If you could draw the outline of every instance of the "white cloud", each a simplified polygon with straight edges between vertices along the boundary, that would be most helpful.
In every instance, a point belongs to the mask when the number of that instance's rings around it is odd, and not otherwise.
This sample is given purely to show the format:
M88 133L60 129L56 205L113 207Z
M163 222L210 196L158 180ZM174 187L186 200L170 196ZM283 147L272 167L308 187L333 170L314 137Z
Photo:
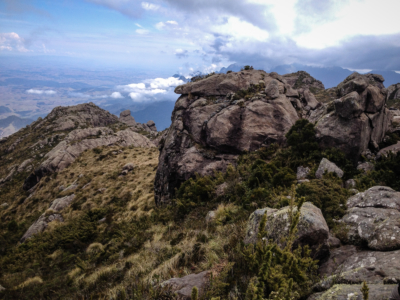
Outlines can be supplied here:
M140 24L136 23L135 24L136 26L140 28L143 28Z
M168 24L177 26L179 24L175 21L167 21L166 23Z
M121 94L120 92L114 92L109 96L112 98L117 99L124 98Z
M142 2L141 5L143 9L148 10L157 10L161 7L158 5L146 2Z
M149 30L143 29L137 29L135 32L139 34L144 35L149 33Z
M179 22L171 20L173 21L160 22L156 23L155 26L158 30L169 29L176 29L177 25L178 27L178 23Z
M183 81L173 77L168 78L158 78L145 80L142 82L119 86L117 87L122 91L127 92L132 100L136 102L142 102L162 100L176 100L176 96L173 92L173 90L176 86L186 83Z
M53 90L42 90L34 89L30 89L26 91L26 93L33 94L38 94L38 95L42 94L51 95L55 95L57 92Z
M24 39L14 32L10 32L12 33L0 33L0 50L14 51L21 52L28 52L29 50L25 48L24 43Z

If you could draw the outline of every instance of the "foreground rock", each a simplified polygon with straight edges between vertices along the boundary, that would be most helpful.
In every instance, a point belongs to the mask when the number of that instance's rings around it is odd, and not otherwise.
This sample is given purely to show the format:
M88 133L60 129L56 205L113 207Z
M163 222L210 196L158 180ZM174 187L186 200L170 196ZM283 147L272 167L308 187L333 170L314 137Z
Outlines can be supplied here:
M359 244L366 243L370 249L383 251L400 249L400 193L388 187L379 186L375 186L362 193L359 193L354 196L349 198L347 202L348 211L342 220L347 226L349 231L347 235L350 243L355 244Z
M69 133L66 138L45 155L46 160L26 179L23 187L25 190L29 190L38 183L43 176L57 172L62 170L71 164L83 151L96 148L102 146L120 145L121 146L150 147L156 147L148 138L129 129L122 130L115 133L109 128L105 127L95 127L97 128L78 129Z
M331 250L330 258L326 262L322 264L319 270L321 276L327 276L317 287L317 289L322 290L329 289L332 284L337 283L358 284L365 281L369 284L382 284L390 282L396 283L396 279L400 279L400 262L399 258L400 250L388 252L358 250L356 246L350 245Z
M363 300L363 296L361 292L361 284L355 285L337 284L327 291L311 295L307 300L326 300L330 299L339 300ZM389 298L395 285L390 285L372 284L368 285L369 289L369 299L379 299L384 300Z
M173 278L163 282L161 285L163 287L170 287L171 291L177 294L178 299L187 300L191 300L191 294L193 287L197 287L199 292L199 297L201 297L205 289L208 282L208 271L204 271L197 274L192 274L185 276L181 278Z
M48 226L49 223L55 221L63 222L64 220L62 216L59 212L70 205L75 197L73 193L72 195L66 196L62 198L55 199L50 205L49 209L39 217L37 221L31 225L27 231L23 236L20 241L22 243L33 236L44 231Z
M376 158L379 159L383 157L386 157L391 153L396 155L400 150L400 142L397 142L396 144L386 147L380 150L377 155Z
M329 229L320 209L309 202L303 204L301 209L300 220L298 226L298 230L296 239L294 243L294 247L308 245L312 250L314 255L320 259L325 257L330 252L327 248L327 241L329 237ZM289 231L289 205L279 210L270 208L259 209L252 213L247 224L246 233L244 243L256 243L260 223L264 214L267 214L266 230L268 234L267 239L272 239L277 242L288 235Z

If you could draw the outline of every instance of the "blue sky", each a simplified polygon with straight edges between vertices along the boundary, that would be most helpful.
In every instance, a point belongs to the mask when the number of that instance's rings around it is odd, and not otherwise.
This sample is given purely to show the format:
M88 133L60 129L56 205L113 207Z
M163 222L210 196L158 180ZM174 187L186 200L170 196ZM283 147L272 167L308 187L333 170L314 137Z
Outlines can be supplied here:
M337 66L359 70L377 69L400 70L400 23L398 19L400 1L396 0L246 0L101 0L60 0L56 1L38 0L29 1L15 0L0 0L0 55L22 57L34 60L37 55L66 59L76 59L83 62L116 67L131 67L187 74L196 70L209 72L234 63L261 65L266 69L283 64L297 63L318 66Z

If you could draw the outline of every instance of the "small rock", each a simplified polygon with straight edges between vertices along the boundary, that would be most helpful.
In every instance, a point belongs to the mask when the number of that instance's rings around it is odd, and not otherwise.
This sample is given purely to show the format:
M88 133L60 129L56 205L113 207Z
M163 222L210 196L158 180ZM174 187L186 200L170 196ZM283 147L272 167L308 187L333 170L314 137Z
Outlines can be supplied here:
M297 183L300 184L310 182L310 180L306 179L300 179L302 180L297 180Z
M0 207L5 208L9 206L9 204L8 203L4 203L0 205Z
M357 166L357 170L361 170L365 173L367 173L367 172L375 170L375 166L372 163L368 162L363 162L365 163L361 163Z
M131 171L135 168L135 165L132 163L128 163L124 165L122 169L124 170Z
M297 169L297 180L305 179L308 175L310 171L311 170L307 167L299 166Z
M119 153L115 151L112 152L113 155L117 155Z
M205 221L206 219L206 223L210 223L214 221L216 217L216 212L214 211L209 211L206 216Z
M103 193L108 189L105 188L102 188L98 189L98 192Z
M81 174L77 177L81 178L85 175Z
M221 196L225 194L225 190L227 187L227 183L225 182L217 186L215 192L217 196Z
M315 174L318 179L321 179L326 170L327 173L334 173L340 178L343 176L344 172L335 164L329 161L328 159L324 158L321 161L319 166Z
M125 175L124 176L128 174L128 170L123 170L121 173L121 175Z
M197 287L199 292L198 296L201 297L204 291L208 281L208 271L204 271L198 274L192 274L185 276L181 278L172 278L168 280L161 283L161 286L164 287L168 286L172 291L178 295L179 299L191 300L191 294L193 287Z
M350 179L346 181L345 184L345 188L348 189L354 188L356 185L356 181L354 179Z

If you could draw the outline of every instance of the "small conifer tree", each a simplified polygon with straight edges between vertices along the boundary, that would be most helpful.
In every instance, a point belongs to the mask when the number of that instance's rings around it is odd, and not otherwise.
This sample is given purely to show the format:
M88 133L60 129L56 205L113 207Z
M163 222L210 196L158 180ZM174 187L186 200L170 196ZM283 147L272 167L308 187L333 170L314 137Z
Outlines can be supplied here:
M363 296L363 300L368 300L369 298L369 288L366 282L364 281L360 290L361 290Z
M198 289L195 285L192 289L191 296L191 300L198 300Z

